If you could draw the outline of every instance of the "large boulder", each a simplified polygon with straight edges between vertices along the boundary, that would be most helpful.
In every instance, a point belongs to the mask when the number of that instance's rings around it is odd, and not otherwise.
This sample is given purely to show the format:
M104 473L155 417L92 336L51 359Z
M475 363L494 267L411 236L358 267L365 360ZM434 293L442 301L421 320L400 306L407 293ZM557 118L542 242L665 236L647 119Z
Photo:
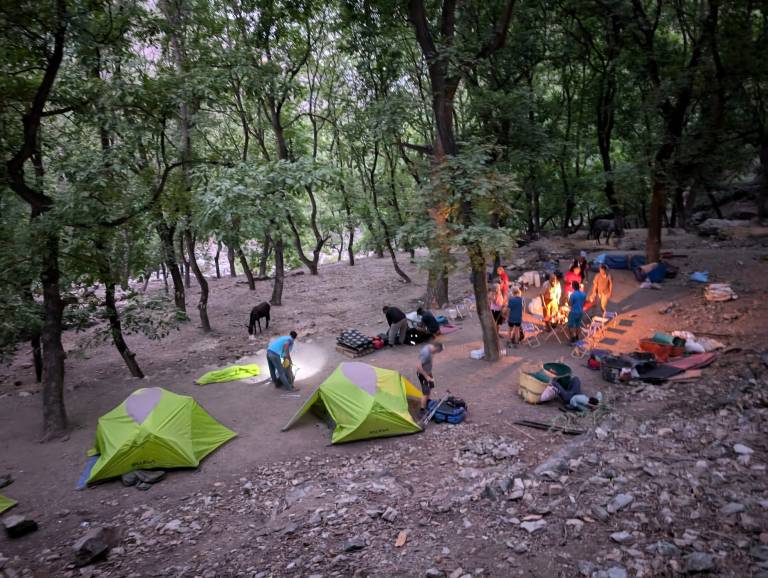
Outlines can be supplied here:
M9 538L18 538L35 531L38 529L38 524L34 521L22 515L12 515L4 517L3 521L3 525Z
M716 219L710 218L701 223L698 227L698 231L699 235L710 237L714 237L720 239L724 239L730 237L730 230L739 227L747 227L751 225L750 221L740 220Z
M118 544L122 538L122 531L115 527L93 527L86 534L76 541L73 546L74 554L74 561L77 566L84 566L91 563L105 558L109 551Z

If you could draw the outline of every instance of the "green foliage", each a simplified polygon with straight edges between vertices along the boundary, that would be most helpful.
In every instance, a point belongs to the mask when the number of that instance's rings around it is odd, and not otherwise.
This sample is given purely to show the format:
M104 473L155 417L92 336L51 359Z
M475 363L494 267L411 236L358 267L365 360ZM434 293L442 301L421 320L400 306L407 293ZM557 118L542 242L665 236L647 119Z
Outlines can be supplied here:
M708 2L661 2L653 49L658 59L659 85L651 82L641 20L631 2L598 3L585 0L517 2L504 46L487 58L480 55L497 30L496 20L506 2L474 0L457 5L456 36L452 45L437 42L435 58L448 63L448 75L461 81L452 104L460 154L436 164L429 151L435 139L430 77L404 3L390 0L343 0L327 3L299 0L184 2L98 4L68 1L67 32L62 65L46 103L34 160L23 167L29 183L49 197L53 208L32 220L28 204L0 178L0 348L7 351L40 328L39 290L42 240L51 232L59 241L62 292L113 281L127 289L131 280L157 268L163 258L155 229L161 221L180 230L190 226L201 245L217 238L243 249L252 264L267 234L285 241L288 264L298 264L287 219L291 215L302 247L354 231L360 249L381 249L388 238L400 250L443 243L452 248L478 243L486 252L511 247L521 234L562 227L566 207L572 206L574 221L606 211L605 182L612 181L619 205L631 216L647 205L651 169L664 132L662 104L682 83ZM692 101L670 167L670 178L682 187L703 189L730 175L744 173L768 141L765 13L759 6L721 3L716 41L706 45L692 85ZM0 12L0 111L2 172L23 141L24 119L50 56L57 17L54 2L45 1ZM161 305L132 296L120 310L126 332L162 337L177 323ZM67 324L73 328L103 322L99 299L66 309ZM180 104L190 106L191 162L180 167ZM598 110L611 111L609 150L600 153ZM438 37L441 2L425 2L430 27ZM173 43L177 41L184 61L179 65Z
M158 341L168 336L171 332L178 331L183 323L189 321L188 316L175 308L173 301L160 294L143 294L132 292L126 295L119 305L119 311L123 334L128 336L133 335L140 335L150 340ZM74 322L80 322L76 329L82 331L89 327L96 327L79 344L81 349L89 349L112 340L111 330L103 303L98 299L92 298L84 301L79 307L69 309L70 319Z

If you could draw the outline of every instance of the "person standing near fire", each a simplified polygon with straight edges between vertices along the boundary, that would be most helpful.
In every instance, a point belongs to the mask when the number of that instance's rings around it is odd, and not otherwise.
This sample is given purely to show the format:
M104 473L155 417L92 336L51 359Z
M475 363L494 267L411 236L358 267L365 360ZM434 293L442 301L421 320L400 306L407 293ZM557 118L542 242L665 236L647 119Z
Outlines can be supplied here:
M599 300L603 316L606 312L608 303L612 295L613 284L611 276L606 265L601 263L598 274L594 278L590 295L589 301L594 302L597 298Z

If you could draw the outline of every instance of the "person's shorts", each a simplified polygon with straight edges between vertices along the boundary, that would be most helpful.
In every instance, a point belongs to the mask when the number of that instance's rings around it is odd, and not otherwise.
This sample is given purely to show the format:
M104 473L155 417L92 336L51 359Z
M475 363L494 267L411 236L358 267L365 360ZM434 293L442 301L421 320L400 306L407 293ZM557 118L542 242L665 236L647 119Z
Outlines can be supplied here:
M420 383L422 394L429 397L431 391L434 387L434 384L429 382L426 377L419 373L417 373L418 378Z
M511 328L516 327L520 328L521 326L521 322L514 322L508 321L508 326Z
M580 328L582 317L582 313L574 313L573 311L569 313L568 318L567 326L572 329Z

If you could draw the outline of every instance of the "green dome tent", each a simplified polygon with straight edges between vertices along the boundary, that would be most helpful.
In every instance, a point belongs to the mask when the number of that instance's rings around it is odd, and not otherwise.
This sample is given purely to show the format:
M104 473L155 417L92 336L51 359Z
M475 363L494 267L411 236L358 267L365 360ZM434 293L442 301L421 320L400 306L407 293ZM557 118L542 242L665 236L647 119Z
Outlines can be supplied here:
M185 467L196 467L204 457L229 440L237 434L223 426L208 414L192 397L175 394L162 388L146 388L136 390L120 405L100 418L97 426L95 446L88 455L100 454L90 472L88 483L114 477L139 469L147 469Z
M16 505L17 503L16 501L6 497L0 494L0 513L2 513Z
M421 398L421 392L396 371L374 367L360 362L346 362L341 364L319 387L283 429L285 431L297 422L307 411L312 410L320 415L327 414L336 425L332 435L332 444L372 438L409 434L421 431L408 411L408 397Z

